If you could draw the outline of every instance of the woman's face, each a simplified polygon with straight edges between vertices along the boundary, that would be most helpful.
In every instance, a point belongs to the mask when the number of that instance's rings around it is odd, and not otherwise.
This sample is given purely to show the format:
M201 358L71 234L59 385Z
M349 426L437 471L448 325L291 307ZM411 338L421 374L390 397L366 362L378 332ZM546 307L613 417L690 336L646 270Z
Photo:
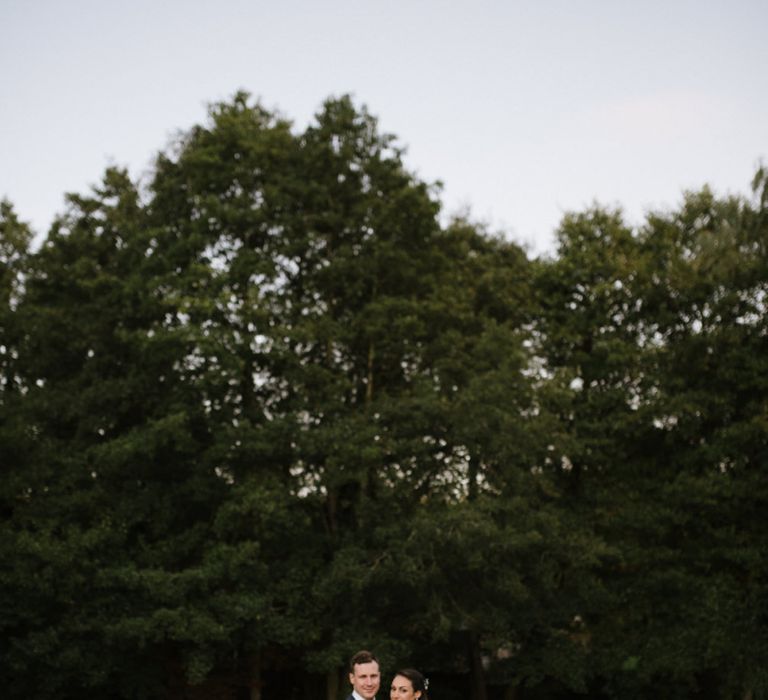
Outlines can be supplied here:
M390 700L417 700L421 695L421 691L414 691L412 682L407 678L398 674L393 680L390 691Z

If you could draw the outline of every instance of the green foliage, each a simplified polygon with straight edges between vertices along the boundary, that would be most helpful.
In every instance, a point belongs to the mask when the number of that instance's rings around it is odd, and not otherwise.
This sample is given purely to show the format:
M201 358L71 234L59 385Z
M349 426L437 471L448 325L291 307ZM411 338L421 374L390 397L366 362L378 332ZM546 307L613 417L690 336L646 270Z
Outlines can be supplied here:
M474 685L547 688L612 697L767 697L765 468L768 452L766 174L758 169L751 200L689 192L677 211L650 215L638 231L627 227L620 212L596 208L564 217L554 258L531 261L520 247L463 218L440 225L438 190L406 170L395 137L380 133L376 119L346 96L327 100L304 132L239 93L160 155L143 194L123 170L111 168L89 195L72 195L39 250L8 202L0 204L0 514L0 634L4 640L0 678L8 697L176 696L224 677L245 686L260 672L296 667L333 678L352 651L374 647L389 669L404 662L438 674L470 674Z

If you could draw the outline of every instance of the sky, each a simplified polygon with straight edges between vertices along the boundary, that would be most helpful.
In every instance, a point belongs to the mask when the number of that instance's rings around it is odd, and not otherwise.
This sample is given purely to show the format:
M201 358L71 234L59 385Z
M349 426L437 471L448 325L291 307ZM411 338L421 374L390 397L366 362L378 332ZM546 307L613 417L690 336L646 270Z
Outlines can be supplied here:
M406 147L405 165L423 181L442 181L443 217L465 214L526 247L535 256L555 251L555 232L564 214L597 204L623 209L628 224L641 225L646 213L679 207L684 191L710 186L718 195L750 194L750 182L760 162L768 163L768 2L764 0L327 0L130 0L0 0L0 192L42 239L56 214L65 211L65 192L87 193L110 165L124 166L140 183L149 180L153 159L181 132L206 121L208 106L245 90L304 130L326 98L349 93L379 119L379 126Z

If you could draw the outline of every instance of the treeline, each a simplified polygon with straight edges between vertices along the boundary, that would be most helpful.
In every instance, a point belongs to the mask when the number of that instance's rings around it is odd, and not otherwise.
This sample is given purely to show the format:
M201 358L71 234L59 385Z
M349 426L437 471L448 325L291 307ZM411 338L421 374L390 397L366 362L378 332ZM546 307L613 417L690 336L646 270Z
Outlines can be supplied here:
M329 99L304 132L239 93L158 156L150 180L141 187L121 169L109 169L90 194L72 196L40 247L7 201L0 212L0 641L0 680L5 698L238 698L335 700L348 692L343 666L352 651L372 647L384 662L383 698L394 666L408 662L432 676L435 700L538 698L767 698L768 677L768 174L759 168L749 197L717 197L705 188L633 230L618 212L598 207L563 218L552 258L531 259L521 247L466 219L441 224L439 192L404 168L399 144L347 98Z

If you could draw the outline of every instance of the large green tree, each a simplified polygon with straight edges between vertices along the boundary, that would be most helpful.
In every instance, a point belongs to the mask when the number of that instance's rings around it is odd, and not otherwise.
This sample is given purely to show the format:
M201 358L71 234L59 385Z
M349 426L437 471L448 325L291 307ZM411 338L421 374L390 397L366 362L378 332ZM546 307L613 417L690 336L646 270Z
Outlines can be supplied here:
M470 678L465 691L475 700L506 694L586 692L618 697L764 697L766 532L764 523L766 436L766 176L758 171L753 198L717 198L707 191L688 195L679 210L653 216L633 231L619 213L597 207L563 218L554 257L531 261L522 248L466 218L441 224L439 190L407 171L398 142L348 97L328 99L303 131L241 93L211 108L208 117L158 155L152 177L141 190L120 168L110 168L89 194L72 195L39 250L8 202L0 210L0 439L2 443L0 633L4 641L0 678L10 697L210 697L228 686L267 700L281 694L334 699L345 691L341 662L360 646L376 648L386 665L410 662L434 673ZM278 679L281 671L300 678L287 691ZM448 699L459 688L435 688Z
M679 211L649 216L647 224L635 233L623 225L620 214L596 210L564 219L557 258L543 266L539 282L544 304L542 345L551 377L541 395L562 426L553 440L556 470L570 493L567 504L617 554L600 576L611 598L586 618L596 678L603 677L609 694L625 697L679 697L706 687L713 696L731 697L765 690L757 657L764 617L759 600L764 582L764 529L752 515L765 498L758 474L764 457L765 367L765 217L764 176L758 172L753 202L738 198L718 200L708 190L688 195Z

